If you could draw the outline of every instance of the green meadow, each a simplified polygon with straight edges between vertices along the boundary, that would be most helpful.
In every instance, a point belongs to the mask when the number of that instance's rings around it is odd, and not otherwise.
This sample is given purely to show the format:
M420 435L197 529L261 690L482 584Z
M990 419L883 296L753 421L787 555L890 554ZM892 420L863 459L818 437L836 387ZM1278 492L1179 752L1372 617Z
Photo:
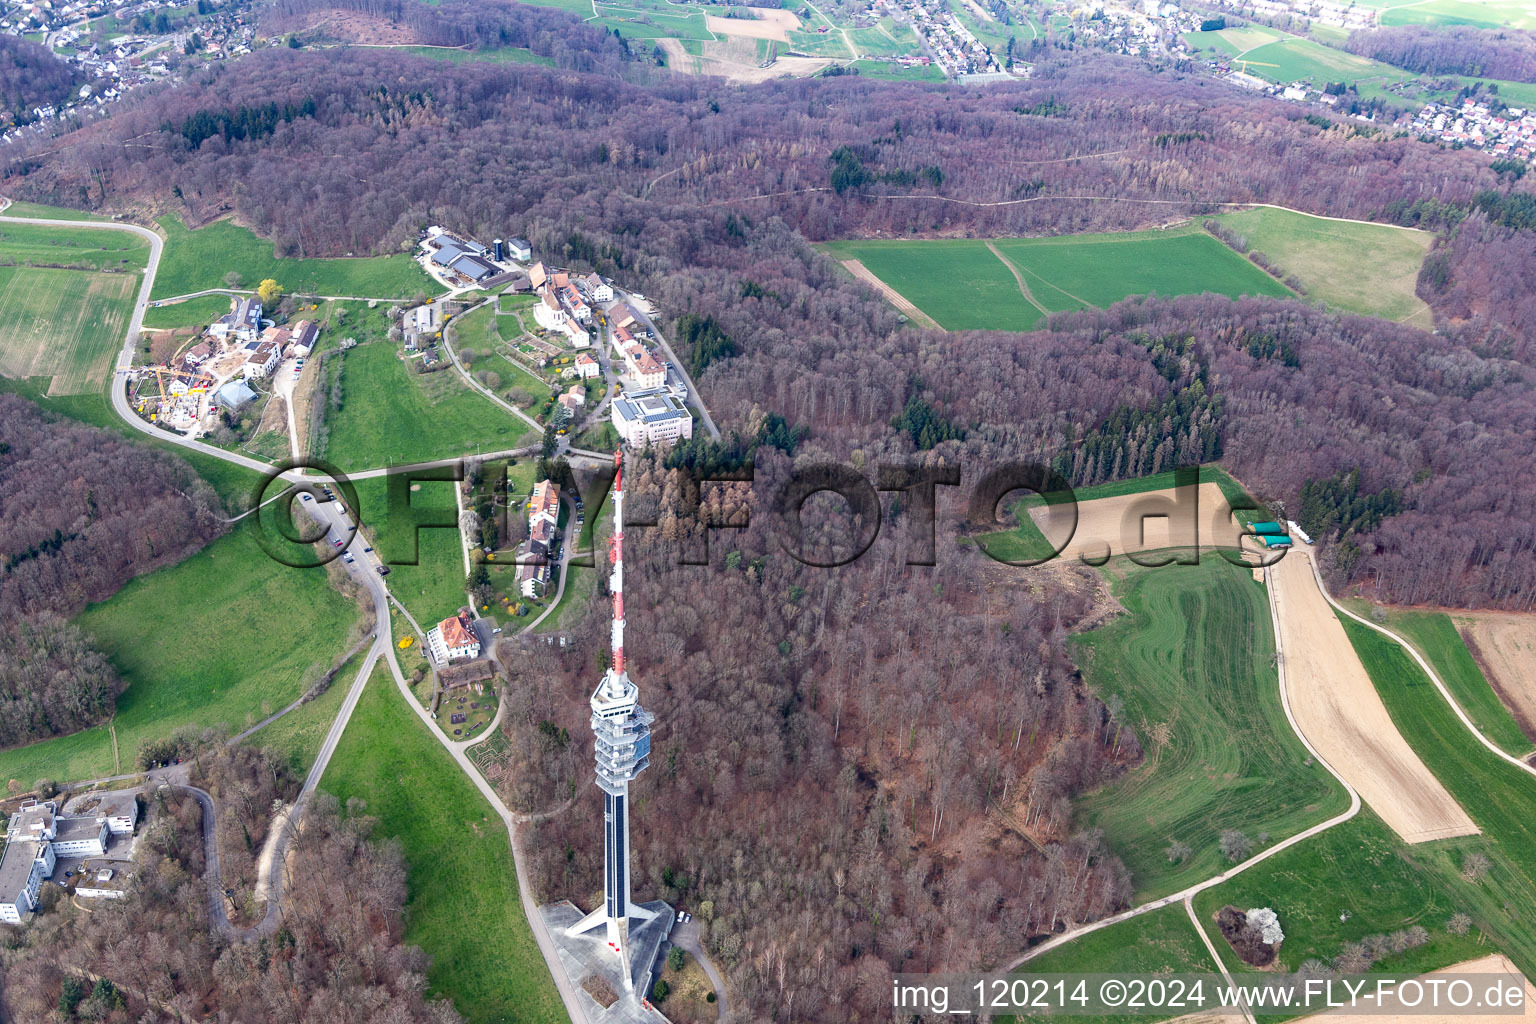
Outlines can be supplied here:
M343 803L364 801L363 812L377 820L374 838L398 838L408 866L405 941L419 946L432 958L427 974L429 995L450 998L470 1024L499 1024L510 1021L556 1021L564 1018L564 1009L522 908L507 830L490 805L405 702L382 660L368 683L320 785Z
M434 294L440 290L409 255L402 253L370 257L313 259L277 257L272 243L226 219L190 231L177 216L166 216L157 221L166 239L151 298L163 298L228 286L225 277L230 271L241 275L243 287L254 288L264 279L275 279L287 292L372 298L407 298L419 293Z
M1051 312L1107 306L1129 296L1151 293L1171 295L1213 292L1228 295L1291 295L1288 289L1194 225L1169 230L1060 236L1052 238L974 240L877 240L825 243L819 247L837 259L855 259L947 329L1028 330Z

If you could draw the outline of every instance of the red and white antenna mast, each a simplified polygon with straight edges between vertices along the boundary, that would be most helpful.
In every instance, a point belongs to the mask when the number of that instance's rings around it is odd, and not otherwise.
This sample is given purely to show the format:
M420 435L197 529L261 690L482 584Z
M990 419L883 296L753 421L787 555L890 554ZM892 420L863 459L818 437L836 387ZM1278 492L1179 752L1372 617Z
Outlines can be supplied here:
M611 563L610 586L612 598L612 624L611 631L612 677L623 677L625 670L624 643L623 562L622 558L623 536L622 448L614 453L616 474L614 496L615 525L610 544L610 559Z

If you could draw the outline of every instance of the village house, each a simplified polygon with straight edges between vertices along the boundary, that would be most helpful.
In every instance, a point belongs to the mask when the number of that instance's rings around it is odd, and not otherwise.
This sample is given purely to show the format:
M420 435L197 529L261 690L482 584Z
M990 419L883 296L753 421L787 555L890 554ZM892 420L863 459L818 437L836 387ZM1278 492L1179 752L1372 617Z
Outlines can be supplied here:
M591 307L584 301L579 292L573 285L567 284L559 290L558 296L562 304L577 321L583 323L590 321L592 317Z
M580 385L572 385L567 391L558 397L557 402L564 411L569 420L574 420L585 406L585 389Z
M234 311L222 317L210 325L208 333L215 337L234 342L250 342L256 340L261 332L262 316L262 306L259 300L253 297L246 297L241 300Z
M628 374L640 389L652 390L662 387L666 381L666 369L656 357L637 342L632 342L621 350Z
M292 355L303 358L310 355L314 347L319 331L318 325L308 320L301 320L294 324L291 330L291 344L290 351Z
M530 527L537 522L546 521L552 524L558 524L559 504L559 487L553 480L545 479L534 486L527 505L528 517Z
M263 378L271 375L280 361L281 347L273 341L261 341L247 344L248 354L245 362L240 368L241 374L247 379Z
M584 352L576 355L574 365L577 375L582 379L591 379L599 376L601 372L600 364L596 358L590 354Z
M591 273L580 279L582 285L592 302L603 303L613 300L614 295L612 287L602 277L595 273Z
M445 664L457 659L476 658L480 655L481 646L472 621L467 609L461 609L456 615L445 619L428 631L427 642L435 661L439 664Z

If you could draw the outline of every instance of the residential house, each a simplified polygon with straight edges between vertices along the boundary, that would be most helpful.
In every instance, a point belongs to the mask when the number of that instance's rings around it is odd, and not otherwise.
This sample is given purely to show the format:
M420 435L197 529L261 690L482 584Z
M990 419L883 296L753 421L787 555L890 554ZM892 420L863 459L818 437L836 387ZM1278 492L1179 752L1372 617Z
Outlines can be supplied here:
M542 289L549 279L549 271L542 262L532 264L528 271L531 286L535 290Z
M637 342L631 342L622 351L628 374L642 390L652 390L662 387L666 381L666 369L656 357Z
M574 420L585 406L585 389L580 385L572 385L570 389L558 397L557 403L565 412L567 419Z
M634 310L626 303L620 303L612 308L608 313L609 320L614 326L632 330L638 325L642 326Z
M530 529L535 522L546 521L553 525L558 525L559 505L559 487L554 481L546 479L537 483L533 489L527 506Z
M260 333L262 320L262 306L259 300L253 297L246 297L241 300L234 311L214 322L209 329L209 334L235 342L248 342L256 340Z
M601 372L599 361L589 353L584 352L578 354L575 358L574 366L577 374L582 379L589 379L598 377Z
M428 644L435 661L443 665L455 659L474 658L480 655L481 646L471 618L467 609L461 609L456 615L443 620L427 633Z
M307 320L301 320L294 324L291 330L291 353L299 358L310 356L316 342L319 329L317 324Z
M212 356L212 346L204 341L195 345L184 354L183 359L184 363L190 367L200 366Z
M613 288L599 274L593 273L582 277L580 281L587 294L593 302L601 303L611 301L614 296Z
M573 285L567 284L558 290L558 296L561 302L575 320L581 323L589 322L592 318L592 312L590 307L583 299L578 291Z
M269 376L280 362L281 349L273 340L247 344L248 353L246 360L240 369L243 376L247 379L261 378Z

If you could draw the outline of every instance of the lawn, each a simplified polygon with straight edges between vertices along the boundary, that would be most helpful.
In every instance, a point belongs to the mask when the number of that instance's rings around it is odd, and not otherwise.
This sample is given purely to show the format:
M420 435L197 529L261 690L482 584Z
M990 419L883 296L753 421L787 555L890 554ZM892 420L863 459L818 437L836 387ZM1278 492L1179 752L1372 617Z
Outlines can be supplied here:
M1529 910L1536 906L1536 780L1518 768L1495 757L1472 738L1435 687L1399 645L1368 628L1341 616L1341 621L1400 733L1482 830L1482 839L1494 867L1483 881L1461 886L1473 916L1527 975L1536 972L1536 923Z
M1166 295L1212 292L1229 295L1291 295L1281 284L1195 226L1160 231L1074 235L1051 238L978 240L881 240L826 243L820 246L836 259L859 259L870 271L948 329L1028 330L1050 312L1109 305L1131 295L1155 292Z
M152 306L145 311L144 327L152 329L168 329L206 326L229 312L232 307L232 297L224 294L213 294L162 306Z
M118 699L114 723L122 769L131 770L141 745L186 724L242 729L298 697L343 650L358 619L357 609L331 588L323 571L291 569L268 558L245 530L235 530L185 561L132 581L111 598L86 609L75 620L109 658L130 686ZM103 726L0 753L0 778L30 782L45 777L63 781L115 774L118 769L108 728Z
M140 277L136 274L0 266L0 374L13 378L51 377L47 392L53 395L75 395L101 391L112 376L115 356L123 343Z
M126 231L82 227L73 228L0 222L0 259L6 263L72 267L95 270L142 271L147 265L150 248L147 239Z
M1322 299L1331 308L1402 321L1427 312L1427 305L1415 295L1417 276L1434 237L1430 232L1395 227L1325 219L1287 210L1259 208L1213 218L1245 239L1248 245L1300 280L1308 296Z
M1176 903L1099 930L1044 954L1020 967L1015 973L1021 975L1068 973L1144 974L1211 973L1216 967L1190 920L1182 903ZM1147 1020L1146 1016L1092 1016L1093 1021ZM998 1021L1028 1021L1036 1018L1001 1016Z
M1127 613L1074 640L1075 656L1089 686L1106 702L1116 695L1124 701L1124 720L1135 729L1146 756L1144 764L1078 802L1084 824L1099 827L1133 875L1137 903L1173 892L1220 872L1227 866L1217 847L1221 830L1236 828L1257 842L1263 833L1274 843L1346 809L1349 799L1341 786L1309 757L1284 716L1273 659L1275 648L1265 590L1247 571L1216 557L1195 565L1148 569L1118 558L1103 570ZM1164 851L1176 839L1194 851L1174 865ZM1151 733L1158 722L1167 724L1169 741L1161 748Z
M424 481L410 494L411 508L391 515L387 509L387 479L380 477L355 481L364 532L372 539L391 572L387 580L391 592L407 608L425 630L466 604L464 560L453 496L454 483L446 481ZM414 526L430 522L437 517L450 524L447 528L426 527L416 530ZM417 564L404 564L410 558Z
M1468 650L1451 618L1446 613L1392 608L1387 608L1385 626L1409 640L1430 663L1470 719L1493 742L1507 752L1520 757L1531 753L1533 745L1495 692ZM1357 606L1351 610L1368 617L1368 610Z
M510 1021L555 1021L564 1019L564 1009L521 906L508 836L502 821L399 694L386 665L380 664L370 679L321 785L345 804L354 797L366 802L365 813L377 819L376 837L399 837L408 866L405 941L421 946L433 960L427 974L430 995L449 998L471 1024Z
M250 736L244 744L267 750L286 763L295 774L301 777L307 774L320 747L339 713L347 692L361 669L365 654L358 654L349 659L337 673L324 694L302 705Z
M433 294L441 290L406 253L374 257L315 259L278 258L271 243L230 221L220 220L192 232L174 215L158 220L166 240L152 295L153 299L187 294L205 289L226 287L225 275L232 271L240 274L246 287L255 287L262 279L273 278L288 292L379 298L408 298L418 293Z
M324 457L344 469L350 470L437 459L480 451L506 450L517 447L532 428L469 387L452 366L429 374L413 374L393 343L378 340L330 358L341 360L341 409L327 412L328 439Z
M1493 952L1475 929L1463 937L1448 933L1444 925L1454 913L1468 908L1449 877L1456 875L1450 864L1462 850L1484 845L1477 837L1412 846L1402 843L1367 806L1354 818L1286 850L1196 897L1196 910L1202 922L1210 922L1219 908L1230 903L1244 910L1267 906L1275 909L1285 936L1278 956L1286 971L1294 971L1310 958L1327 962L1338 956L1346 943L1419 925L1429 932L1428 944L1378 961L1379 970L1426 972ZM1211 924L1211 935L1228 968L1249 971Z

